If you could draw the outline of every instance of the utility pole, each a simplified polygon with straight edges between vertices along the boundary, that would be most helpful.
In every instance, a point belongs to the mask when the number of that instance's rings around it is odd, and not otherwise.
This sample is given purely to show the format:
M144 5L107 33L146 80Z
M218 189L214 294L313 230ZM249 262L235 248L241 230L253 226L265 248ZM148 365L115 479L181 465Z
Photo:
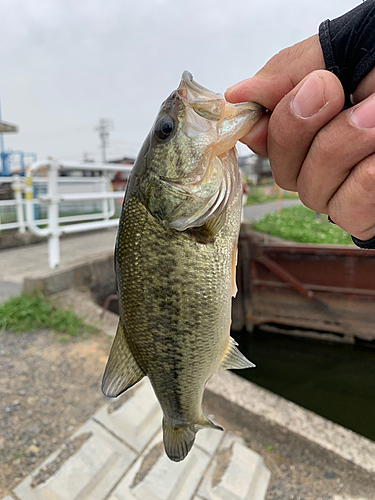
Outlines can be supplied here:
M4 155L4 146L3 135L4 134L0 133L0 174L2 171L5 175L6 171L6 165ZM0 102L0 123L2 118L1 105L1 100Z
M113 129L113 121L109 119L100 118L99 122L99 126L95 127L95 131L97 131L99 135L101 151L102 151L102 163L106 163L107 162L106 153L106 149L108 145L109 132Z

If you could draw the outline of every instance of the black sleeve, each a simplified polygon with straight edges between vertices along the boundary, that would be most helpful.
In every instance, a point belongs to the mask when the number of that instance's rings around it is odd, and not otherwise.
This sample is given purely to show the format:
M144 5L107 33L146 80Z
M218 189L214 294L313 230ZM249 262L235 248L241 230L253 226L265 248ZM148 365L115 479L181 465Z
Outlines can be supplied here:
M375 237L374 237L371 239L366 241L360 240L359 239L352 236L352 239L355 244L359 247L363 249L375 249Z
M333 72L340 80L343 86L345 94L345 107L349 109L352 105L350 97L360 82L370 71L375 65L375 0L366 0L351 11L331 21L326 19L319 27L319 37L327 70ZM375 237L364 242L352 236L353 242L358 246L365 249L375 249Z
M369 72L375 65L375 0L367 0L352 10L341 16L332 20L327 20L322 23L319 28L319 37L327 70L333 72L340 80L344 88L346 101L345 102L346 107L351 107L350 95L353 93L360 82Z

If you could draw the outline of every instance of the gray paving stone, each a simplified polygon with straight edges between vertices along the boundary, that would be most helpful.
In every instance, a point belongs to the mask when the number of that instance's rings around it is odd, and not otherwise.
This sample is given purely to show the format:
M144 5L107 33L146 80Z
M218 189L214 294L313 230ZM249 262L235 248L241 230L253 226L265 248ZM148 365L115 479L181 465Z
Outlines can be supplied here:
M223 432L215 429L202 429L197 433L195 443L193 447L198 446L204 450L211 455L214 454L220 442L224 436Z
M115 490L109 500L190 500L194 493L209 463L210 459L209 455L197 447L193 447L187 458L183 461L178 463L170 461L167 457L164 452L162 441L162 433L160 432L147 448Z
M269 472L264 466L262 457L258 454L246 447L241 439L228 433L223 440L198 491L198 495L201 499L208 500L263 500L267 489L270 476Z
M5 497L1 500L14 500L14 498L8 495L8 496Z
M4 281L0 280L0 302L4 302L5 301L9 298L20 294L22 290L22 284L9 281Z
M139 384L142 384L132 397L123 404L119 409L109 413L107 406L103 407L94 417L94 418L126 443L139 452L145 447L161 427L162 417L160 406L155 396L151 385L147 377Z
M258 477L252 494L252 498L255 500L261 500L265 498L267 491L271 475L270 471L263 465L261 469L261 471Z
M135 459L137 455L97 423L91 420L86 423L71 439L75 438L84 433L92 433L91 437L85 442L77 452L73 455L47 480L33 488L29 485L33 478L37 475L41 468L46 466L52 462L58 457L60 450L52 455L33 473L24 480L14 491L20 500L103 500Z

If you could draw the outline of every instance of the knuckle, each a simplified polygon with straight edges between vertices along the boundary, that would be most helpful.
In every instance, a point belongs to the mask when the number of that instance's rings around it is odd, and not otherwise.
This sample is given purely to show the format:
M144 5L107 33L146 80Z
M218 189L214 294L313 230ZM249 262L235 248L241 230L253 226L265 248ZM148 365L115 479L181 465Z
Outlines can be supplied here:
M328 206L327 201L323 197L317 186L312 185L311 181L304 179L301 182L301 175L297 181L297 185L299 197L303 205L310 209L319 213L328 213Z
M368 192L372 197L374 192L375 186L375 159L373 155L372 160L366 161L363 164L358 170L357 181L360 185L363 190L367 193Z
M298 192L299 196L300 199L303 205L310 209L315 211L320 212L320 210L317 203L316 203L312 197L310 197L306 191L299 188Z
M297 191L297 180L290 176L286 176L283 169L278 169L274 167L271 161L270 162L271 168L273 175L274 180L277 185L281 188L290 191Z
M323 159L332 157L333 149L333 145L328 134L324 131L319 131L315 137L311 147L313 153L315 158L319 158L319 161L325 161Z

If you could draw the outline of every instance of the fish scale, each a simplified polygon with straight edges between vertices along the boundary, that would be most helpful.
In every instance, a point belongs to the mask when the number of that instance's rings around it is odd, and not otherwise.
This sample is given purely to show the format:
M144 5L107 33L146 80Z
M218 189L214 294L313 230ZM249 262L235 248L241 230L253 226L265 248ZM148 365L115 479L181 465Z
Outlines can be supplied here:
M138 156L128 184L121 214L115 252L115 262L120 310L120 320L103 379L102 390L107 396L116 397L147 375L163 410L164 445L167 455L175 462L184 459L194 442L196 432L204 427L219 428L202 413L202 400L205 384L219 369L242 368L254 366L237 349L230 337L231 304L235 275L235 255L240 223L242 190L234 145L237 139L249 130L262 113L261 107L250 102L240 105L218 104L218 96L195 83L186 71L179 88L163 104L155 123Z
M238 222L240 215L239 196L234 200L237 210L232 212L214 244L210 246L199 244L184 234L171 230L165 231L146 210L137 198L129 192L129 200L125 201L117 245L118 279L119 289L126 290L126 296L121 298L121 310L128 332L128 341L134 353L142 352L141 357L135 356L140 365L148 375L164 412L172 413L177 419L183 414L186 421L194 421L200 417L200 401L197 395L201 393L206 381L217 371L225 346L229 339L230 304L228 300L231 282L230 267L233 242L237 237ZM167 367L173 367L179 378L172 377ZM171 399L170 394L184 396ZM149 368L151 358L154 362ZM134 234L140 235L135 239Z

